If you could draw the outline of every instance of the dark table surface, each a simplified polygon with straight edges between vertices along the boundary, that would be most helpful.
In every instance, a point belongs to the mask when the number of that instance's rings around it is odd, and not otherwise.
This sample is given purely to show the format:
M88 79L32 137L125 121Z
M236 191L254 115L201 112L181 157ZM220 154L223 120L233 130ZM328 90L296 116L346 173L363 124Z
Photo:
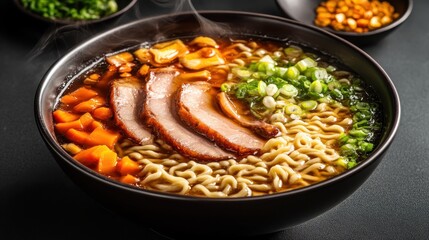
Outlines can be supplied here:
M0 152L1 156L0 175L0 239L167 239L148 229L122 218L102 207L69 180L50 155L39 134L34 120L33 101L39 81L50 66L67 51L79 43L111 27L141 18L177 11L177 9L162 6L149 0L141 0L132 10L109 25L75 28L58 28L30 19L18 11L12 1L0 1L1 14L0 45ZM379 42L362 48L380 64L392 79L400 95L402 111L401 122L397 135L387 154L370 178L352 195L333 209L309 221L277 233L253 238L270 240L289 239L429 239L429 114L427 108L429 104L429 25L427 21L429 10L429 0L414 0L414 9L409 19L390 35ZM193 0L196 10L238 10L284 16L274 0Z

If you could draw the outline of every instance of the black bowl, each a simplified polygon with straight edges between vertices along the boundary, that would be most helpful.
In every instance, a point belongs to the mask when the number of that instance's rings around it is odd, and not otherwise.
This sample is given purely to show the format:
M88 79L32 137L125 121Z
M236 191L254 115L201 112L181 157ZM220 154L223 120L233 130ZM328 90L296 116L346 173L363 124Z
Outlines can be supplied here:
M118 10L116 12L98 19L90 20L84 20L62 19L55 19L47 18L32 11L24 7L21 0L14 0L15 5L24 13L31 17L36 19L50 24L65 25L83 25L94 24L113 20L120 16L132 8L137 2L137 0L117 0Z
M413 0L387 0L393 6L400 16L395 21L390 24L375 30L363 33L358 33L341 31L337 31L329 27L324 27L323 29L335 34L357 45L361 46L375 43L385 37L403 23L408 18L412 11L413 5ZM315 26L314 22L316 15L316 8L321 2L327 0L276 0L277 4L283 11L287 17L306 24Z
M370 157L354 168L338 176L311 186L287 192L263 196L242 198L204 198L167 194L139 189L109 179L85 167L73 159L58 143L55 136L52 115L53 108L60 90L65 87L65 81L72 79L73 74L80 72L97 56L144 42L198 35L202 33L198 19L191 13L184 13L173 15L166 15L143 19L120 26L95 37L81 44L57 61L47 72L41 81L35 97L35 112L37 125L43 139L56 161L73 181L86 192L108 208L127 217L159 231L177 234L206 234L201 236L226 235L256 235L276 232L311 219L327 211L344 200L363 184L380 162L394 139L400 120L400 100L394 85L382 67L363 51L346 41L325 31L288 19L262 14L228 11L202 11L202 16L215 22L223 23L223 27L233 33L262 36L279 39L289 39L315 48L326 53L330 53L365 79L372 79L369 83L379 95L384 113L384 128L380 142Z

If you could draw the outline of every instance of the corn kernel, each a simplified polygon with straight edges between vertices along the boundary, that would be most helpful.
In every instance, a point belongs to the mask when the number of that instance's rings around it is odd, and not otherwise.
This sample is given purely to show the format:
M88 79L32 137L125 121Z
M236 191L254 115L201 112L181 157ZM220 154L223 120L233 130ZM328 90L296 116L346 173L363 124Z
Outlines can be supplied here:
M399 14L395 12L394 8L388 1L370 0L326 0L319 5L316 9L316 17L314 21L315 25L323 27L330 27L338 31L359 32L359 33L371 31L391 23L396 19L399 18Z

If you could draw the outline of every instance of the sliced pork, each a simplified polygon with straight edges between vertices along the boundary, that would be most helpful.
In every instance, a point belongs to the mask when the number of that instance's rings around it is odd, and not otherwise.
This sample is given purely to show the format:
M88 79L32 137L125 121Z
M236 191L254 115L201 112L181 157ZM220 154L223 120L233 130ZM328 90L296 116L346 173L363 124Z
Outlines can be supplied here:
M194 132L181 123L174 111L172 101L173 95L180 85L176 77L179 73L175 69L169 68L165 68L152 71L149 74L145 88L146 96L144 101L142 115L146 122L160 138L173 147L179 153L192 159L203 161L216 161L234 158L233 154L225 151L217 146L212 142L200 135Z
M233 119L240 124L245 127L249 128L254 132L263 137L267 139L280 135L280 130L275 126L262 121L255 120L248 117L244 115L239 114L237 109L233 102L228 97L225 92L219 92L216 97L220 107L224 113L224 114Z
M206 82L199 81L190 83L182 84L179 88L175 98L176 107L181 120L197 132L205 136L223 148L237 153L241 155L257 154L266 141L257 136L250 130L242 126L224 115L216 106L215 92L211 92L212 88L210 84Z
M151 133L150 130L145 127L141 119L140 114L143 103L143 86L139 79L132 77L121 79L112 81L110 96L110 101L114 114L114 118L117 125L123 130L126 135L140 144L148 144L153 142L154 137Z

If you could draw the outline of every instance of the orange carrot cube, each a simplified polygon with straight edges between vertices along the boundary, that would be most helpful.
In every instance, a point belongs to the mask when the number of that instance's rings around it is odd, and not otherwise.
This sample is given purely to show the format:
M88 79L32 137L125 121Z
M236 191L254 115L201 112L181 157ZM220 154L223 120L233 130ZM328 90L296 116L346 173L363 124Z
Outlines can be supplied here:
M109 149L107 152L107 150L102 153L99 160L97 167L97 171L102 174L109 175L113 174L115 172L117 163L117 153Z
M119 181L123 183L130 184L136 184L139 180L140 179L130 174L127 174L127 175L120 177Z
M81 87L68 94L63 96L60 100L61 102L66 104L73 105L78 103L89 99L98 95L99 94L95 91L91 89L85 87Z
M106 129L102 127L98 127L92 131L89 136L87 140L86 144L90 146L101 145L105 145L110 148L113 148L116 143L119 139L121 135L117 132L116 132Z
M138 173L141 169L139 164L131 159L127 156L125 156L118 162L117 169L118 171L121 175L134 174Z
M92 113L94 117L95 118L99 120L106 120L110 119L113 115L113 113L111 109L107 107L100 107L96 109L92 112Z
M89 133L84 131L78 130L71 128L65 134L66 138L73 142L74 143L81 145L85 144L86 143L88 138L89 138Z
M90 167L92 168L97 166L101 156L103 152L110 151L111 151L107 146L103 145L97 145L99 146L94 146L90 148L83 150L75 155L74 158L78 161L86 166Z
M70 122L75 120L79 119L80 115L78 114L74 114L66 111L64 110L58 109L53 112L53 117L55 122L58 123Z
M80 119L75 120L70 122L59 123L55 124L55 128L59 133L64 134L70 129L83 130L84 128Z
M79 112L92 112L93 110L106 104L106 103L105 99L99 96L97 96L84 101L83 101L79 103L73 107L73 110Z

